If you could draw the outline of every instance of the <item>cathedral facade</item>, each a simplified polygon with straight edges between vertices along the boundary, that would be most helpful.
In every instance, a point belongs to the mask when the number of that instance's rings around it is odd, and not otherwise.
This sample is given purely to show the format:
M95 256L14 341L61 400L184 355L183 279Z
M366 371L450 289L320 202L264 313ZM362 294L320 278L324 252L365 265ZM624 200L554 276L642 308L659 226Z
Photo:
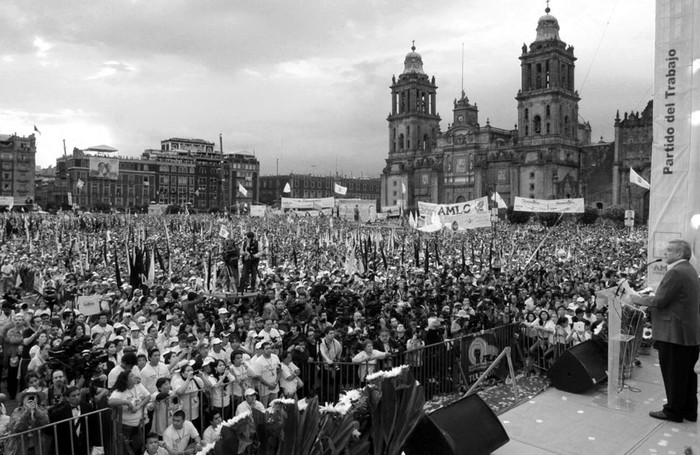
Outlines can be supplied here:
M560 39L558 21L546 8L546 14L539 19L536 38L529 46L523 45L520 57L521 86L516 95L518 124L512 129L495 128L487 120L485 126L480 124L477 104L472 104L464 92L453 103L452 121L445 132L440 131L440 117L436 110L437 87L434 76L430 77L424 72L422 58L413 47L404 60L404 72L391 79L391 111L387 118L389 126L389 153L381 177L381 206L402 206L408 210L415 210L419 201L444 204L457 203L498 192L510 206L515 196L543 199L582 197L583 186L581 173L582 153L590 142L590 125L578 123L578 104L580 99L575 88L575 50Z

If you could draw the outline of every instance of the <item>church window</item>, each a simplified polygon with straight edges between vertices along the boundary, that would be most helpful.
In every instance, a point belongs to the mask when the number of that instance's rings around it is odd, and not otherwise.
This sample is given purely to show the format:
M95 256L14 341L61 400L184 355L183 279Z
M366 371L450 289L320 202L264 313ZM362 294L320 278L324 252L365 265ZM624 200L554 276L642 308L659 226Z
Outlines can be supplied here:
M524 113L524 118L525 120L529 120L529 109L527 108L525 108Z
M405 92L401 92L400 108L399 112L401 113L405 111L406 109L406 94Z
M529 129L528 125L525 125L524 130L524 135L527 136L529 135Z
M535 174L534 172L530 172L530 179L534 179L535 178Z
M429 137L426 133L423 137L423 141L422 148L425 150L429 150L430 146L429 141Z
M534 191L535 189L535 185L534 183L530 183L529 186L530 191Z
M539 115L536 115L534 118L534 124L533 128L534 130L534 134L540 134L541 132L541 119Z
M546 105L546 118L550 118L551 112L550 105Z
M569 118L570 117L566 116L564 118L564 134L567 135L569 134Z
M548 123L550 122L546 123L546 134L550 134L550 123Z
M550 73L549 60L546 60L545 65L545 85L548 89L550 86Z
M404 136L405 135L401 134L399 136L399 142L398 140L399 145L399 149L402 150L404 149Z

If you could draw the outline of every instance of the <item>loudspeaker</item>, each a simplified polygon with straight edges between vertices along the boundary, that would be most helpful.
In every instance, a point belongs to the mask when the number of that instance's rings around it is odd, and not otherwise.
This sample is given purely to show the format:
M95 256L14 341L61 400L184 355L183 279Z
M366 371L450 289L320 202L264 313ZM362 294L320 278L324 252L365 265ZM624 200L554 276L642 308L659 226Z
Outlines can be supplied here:
M598 341L588 340L573 347L563 352L561 356L548 371L548 376L554 386L560 390L572 393L583 393L607 379L607 347Z
M461 398L454 402L423 417L411 435L403 449L406 455L422 455L430 453L453 455L488 455L507 443L509 438L500 421L486 403L475 393Z

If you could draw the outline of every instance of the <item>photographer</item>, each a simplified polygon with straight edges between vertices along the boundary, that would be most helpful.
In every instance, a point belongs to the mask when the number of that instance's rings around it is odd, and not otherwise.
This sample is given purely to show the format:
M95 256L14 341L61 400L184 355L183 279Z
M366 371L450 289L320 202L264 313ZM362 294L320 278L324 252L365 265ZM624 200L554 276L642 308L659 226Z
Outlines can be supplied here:
M29 388L20 393L19 398L20 405L15 409L10 418L7 430L9 434L14 434L41 427L49 424L49 416L47 411L43 404L43 394L37 389L33 388ZM19 436L12 437L6 440L6 455L16 455L34 453L40 453L39 449L46 450L50 443L44 434L37 431Z
M193 422L197 428L201 428L200 416L201 416L200 404L202 397L199 395L211 388L211 383L204 373L200 371L195 371L193 367L195 361L191 361L183 365L178 373L174 374L171 380L171 388L177 396L186 415L187 419Z
M249 281L250 279L250 289L254 292L256 289L256 282L258 275L258 264L262 254L259 250L259 244L253 232L247 232L242 248L242 260L243 264L242 275L240 283L239 293L243 293L247 290Z

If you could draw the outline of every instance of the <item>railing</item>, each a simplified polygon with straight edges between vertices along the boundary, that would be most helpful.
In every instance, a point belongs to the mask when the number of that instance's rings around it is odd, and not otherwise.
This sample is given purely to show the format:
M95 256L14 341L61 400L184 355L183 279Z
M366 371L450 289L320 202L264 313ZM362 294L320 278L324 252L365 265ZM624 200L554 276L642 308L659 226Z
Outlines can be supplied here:
M551 343L519 323L515 323L390 355L385 358L361 363L337 362L330 366L320 362L308 362L299 366L303 386L297 393L298 397L318 395L320 403L337 401L341 392L362 387L367 374L401 365L409 365L414 376L424 387L426 400L445 394L466 391L493 362L506 347L510 347L516 372L541 374L546 371L571 344ZM200 389L182 394L172 394L147 406L143 422L135 436L140 446L145 450L145 437L150 431L161 435L167 426L172 423L172 414L177 410L184 410L187 420L192 421L201 435L210 424L212 411L220 412L225 420L235 415L236 407L243 401L243 397L232 395L233 384L229 383L206 390ZM24 455L31 453L45 455L63 455L55 441L68 436L67 429L74 435L75 417L0 438L0 448L4 446L4 453ZM104 453L117 455L128 454L121 424L121 407L103 409L82 415L89 417L83 433L90 446L104 447ZM504 380L508 374L508 366L502 361L490 374ZM76 448L71 444L71 454L82 454L83 446Z
M111 408L105 408L80 415L78 435L76 432L77 418L71 418L7 435L0 438L0 453L11 455L65 455L69 454L80 455L89 455L94 447L101 447L105 453L119 455L123 453L121 449L120 412ZM29 423L35 418L32 417L25 422Z

